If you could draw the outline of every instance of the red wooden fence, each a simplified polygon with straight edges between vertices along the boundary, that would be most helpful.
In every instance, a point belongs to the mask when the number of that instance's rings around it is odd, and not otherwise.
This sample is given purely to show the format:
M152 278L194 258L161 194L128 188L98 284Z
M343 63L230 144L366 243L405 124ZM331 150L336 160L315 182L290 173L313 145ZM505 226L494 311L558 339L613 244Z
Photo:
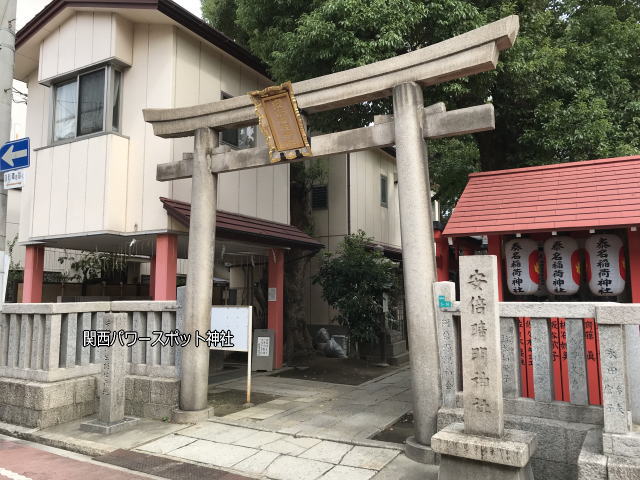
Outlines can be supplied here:
M567 353L565 318L550 318L552 346L551 353L553 360L554 400L570 402ZM589 394L589 403L593 405L602 405L602 398L600 364L600 358L597 325L593 319L584 319L584 334L588 390ZM531 325L529 317L518 317L519 327L520 349L520 362L522 393L522 397L535 398L533 375L532 346L531 339Z

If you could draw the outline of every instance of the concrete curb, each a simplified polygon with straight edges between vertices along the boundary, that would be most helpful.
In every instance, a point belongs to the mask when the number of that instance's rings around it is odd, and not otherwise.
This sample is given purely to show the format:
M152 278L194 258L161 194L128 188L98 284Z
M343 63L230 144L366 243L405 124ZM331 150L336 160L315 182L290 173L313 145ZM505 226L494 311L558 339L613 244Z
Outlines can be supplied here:
M58 435L41 433L40 429L35 429L4 423L0 423L0 433L9 436L19 439L33 442L52 447L61 449L93 457L109 453L117 448L110 448L95 442L74 439L73 442L66 437Z
M409 369L410 368L407 364L407 366L403 366L381 375L375 378L358 385L354 385L353 387L357 389L358 388L364 387L370 384L376 383L383 379L393 375Z

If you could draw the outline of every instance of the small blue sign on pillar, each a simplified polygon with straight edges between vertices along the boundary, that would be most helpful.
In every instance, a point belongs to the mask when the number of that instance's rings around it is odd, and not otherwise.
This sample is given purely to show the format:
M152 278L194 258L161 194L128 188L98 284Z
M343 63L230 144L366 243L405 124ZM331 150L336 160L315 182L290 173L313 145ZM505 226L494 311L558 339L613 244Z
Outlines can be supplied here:
M443 295L439 295L438 298L439 308L450 308L452 307L452 303L451 301L447 301L445 296Z
M25 138L8 142L0 147L0 172L4 172L14 170L26 168L30 166L30 143L29 136Z

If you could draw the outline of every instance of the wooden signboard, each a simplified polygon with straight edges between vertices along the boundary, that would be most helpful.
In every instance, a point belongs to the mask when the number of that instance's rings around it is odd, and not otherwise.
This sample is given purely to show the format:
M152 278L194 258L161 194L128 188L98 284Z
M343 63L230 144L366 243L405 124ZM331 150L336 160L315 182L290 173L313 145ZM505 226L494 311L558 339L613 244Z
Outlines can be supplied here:
M305 157L312 155L310 145L306 134L305 127L298 109L291 82L287 82L281 85L269 87L263 90L250 92L249 95L255 106L261 130L266 138L269 148L269 155L272 163L282 160L290 160Z

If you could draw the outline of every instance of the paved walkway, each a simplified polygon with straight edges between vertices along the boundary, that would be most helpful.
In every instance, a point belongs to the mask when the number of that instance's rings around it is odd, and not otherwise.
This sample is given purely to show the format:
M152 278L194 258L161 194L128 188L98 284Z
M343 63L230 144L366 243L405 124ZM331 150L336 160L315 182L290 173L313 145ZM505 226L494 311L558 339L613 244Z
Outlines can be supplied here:
M371 440L372 436L387 427L411 409L409 369L405 368L358 386L351 386L268 376L256 376L252 390L277 396L275 400L222 417L216 417L192 426L172 424L143 419L134 430L117 433L107 437L80 430L80 425L85 419L41 430L22 429L36 440L49 444L91 453L106 462L176 480L205 477L192 475L187 471L205 468L223 470L211 478L235 479L242 477L279 480L330 480L334 479L415 480L437 480L437 467L418 464L406 458L403 452L403 445ZM211 386L213 392L245 389L245 378L228 380ZM86 474L83 478L96 478Z
M437 468L418 464L407 459L402 452L404 446L370 440L371 436L383 429L410 410L409 370L404 369L393 374L356 386L349 386L267 376L256 377L253 390L279 396L280 398L221 418L217 418L191 426L140 446L136 450L224 468L230 471L278 480L330 480L339 479L360 480L437 479ZM228 381L213 387L213 393L233 389L244 390L245 386L244 379Z
M269 376L256 377L253 383L253 391L275 395L281 398L222 417L226 421L242 426L255 426L286 434L307 435L322 439L348 441L368 439L394 422L400 417L411 410L410 372L407 367L392 374L375 379L358 386L352 386ZM211 387L211 391L215 393L231 389L245 390L245 379L226 381Z

